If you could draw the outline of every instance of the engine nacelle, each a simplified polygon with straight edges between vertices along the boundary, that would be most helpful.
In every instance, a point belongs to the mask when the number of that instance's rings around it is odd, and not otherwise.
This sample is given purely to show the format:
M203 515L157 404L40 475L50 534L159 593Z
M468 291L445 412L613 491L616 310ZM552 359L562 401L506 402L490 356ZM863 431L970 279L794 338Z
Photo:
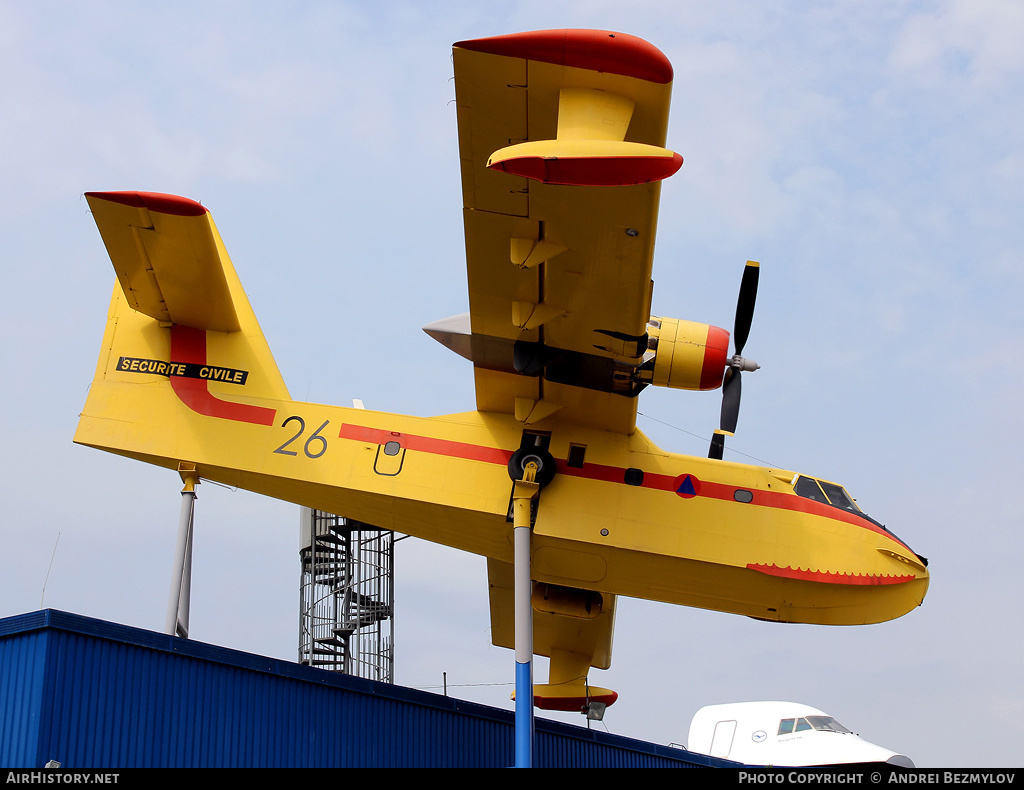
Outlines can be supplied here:
M716 326L690 321L652 316L648 324L649 348L656 355L643 367L654 375L650 382L656 386L692 390L711 390L721 386L728 360L729 332Z

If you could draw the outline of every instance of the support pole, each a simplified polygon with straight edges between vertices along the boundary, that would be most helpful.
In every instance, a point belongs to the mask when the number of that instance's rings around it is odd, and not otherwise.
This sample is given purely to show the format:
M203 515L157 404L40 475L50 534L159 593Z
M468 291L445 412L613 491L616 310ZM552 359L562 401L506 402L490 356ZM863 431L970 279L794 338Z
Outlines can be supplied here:
M184 484L179 519L178 531L172 575L172 581L165 624L165 633L187 638L189 625L192 550L192 537L194 520L195 486L200 482L194 464L179 463L178 470Z
M514 645L516 666L515 689L515 768L532 768L534 732L533 701L533 633L531 561L531 538L532 502L541 489L536 480L538 465L531 461L525 464L523 479L515 482L513 492L514 562Z

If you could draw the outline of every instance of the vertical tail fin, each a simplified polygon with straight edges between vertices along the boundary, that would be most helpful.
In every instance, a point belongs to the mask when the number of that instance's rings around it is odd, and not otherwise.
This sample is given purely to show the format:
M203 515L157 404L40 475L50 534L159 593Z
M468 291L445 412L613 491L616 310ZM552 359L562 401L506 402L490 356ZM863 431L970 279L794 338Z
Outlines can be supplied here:
M74 441L168 466L193 456L198 443L217 441L217 433L206 429L200 438L191 420L197 415L220 417L225 440L233 422L272 425L280 402L289 400L288 391L207 208L186 198L153 193L109 192L86 195L117 276L95 376Z

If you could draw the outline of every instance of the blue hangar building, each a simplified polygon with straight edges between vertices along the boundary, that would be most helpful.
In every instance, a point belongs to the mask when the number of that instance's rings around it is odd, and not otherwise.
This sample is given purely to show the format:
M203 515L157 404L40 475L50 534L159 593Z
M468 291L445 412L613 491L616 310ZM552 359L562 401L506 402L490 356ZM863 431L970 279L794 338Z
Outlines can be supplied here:
M44 610L0 620L0 766L7 768L41 768L52 759L64 769L191 767L299 768L304 767L506 767L514 764L513 712L53 610ZM736 763L539 718L536 722L535 763L538 767L738 767Z

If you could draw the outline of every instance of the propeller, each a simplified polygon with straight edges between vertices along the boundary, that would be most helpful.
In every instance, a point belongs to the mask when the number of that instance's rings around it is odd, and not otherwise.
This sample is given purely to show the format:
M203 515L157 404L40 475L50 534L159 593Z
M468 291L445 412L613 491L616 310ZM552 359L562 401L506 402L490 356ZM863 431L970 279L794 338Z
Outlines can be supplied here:
M737 304L733 335L735 353L727 364L723 382L723 394L720 427L713 435L708 457L721 460L723 456L725 435L733 436L737 425L741 395L741 371L751 372L760 368L758 363L741 355L749 334L756 298L759 275L759 264L754 261L747 261L743 274Z

